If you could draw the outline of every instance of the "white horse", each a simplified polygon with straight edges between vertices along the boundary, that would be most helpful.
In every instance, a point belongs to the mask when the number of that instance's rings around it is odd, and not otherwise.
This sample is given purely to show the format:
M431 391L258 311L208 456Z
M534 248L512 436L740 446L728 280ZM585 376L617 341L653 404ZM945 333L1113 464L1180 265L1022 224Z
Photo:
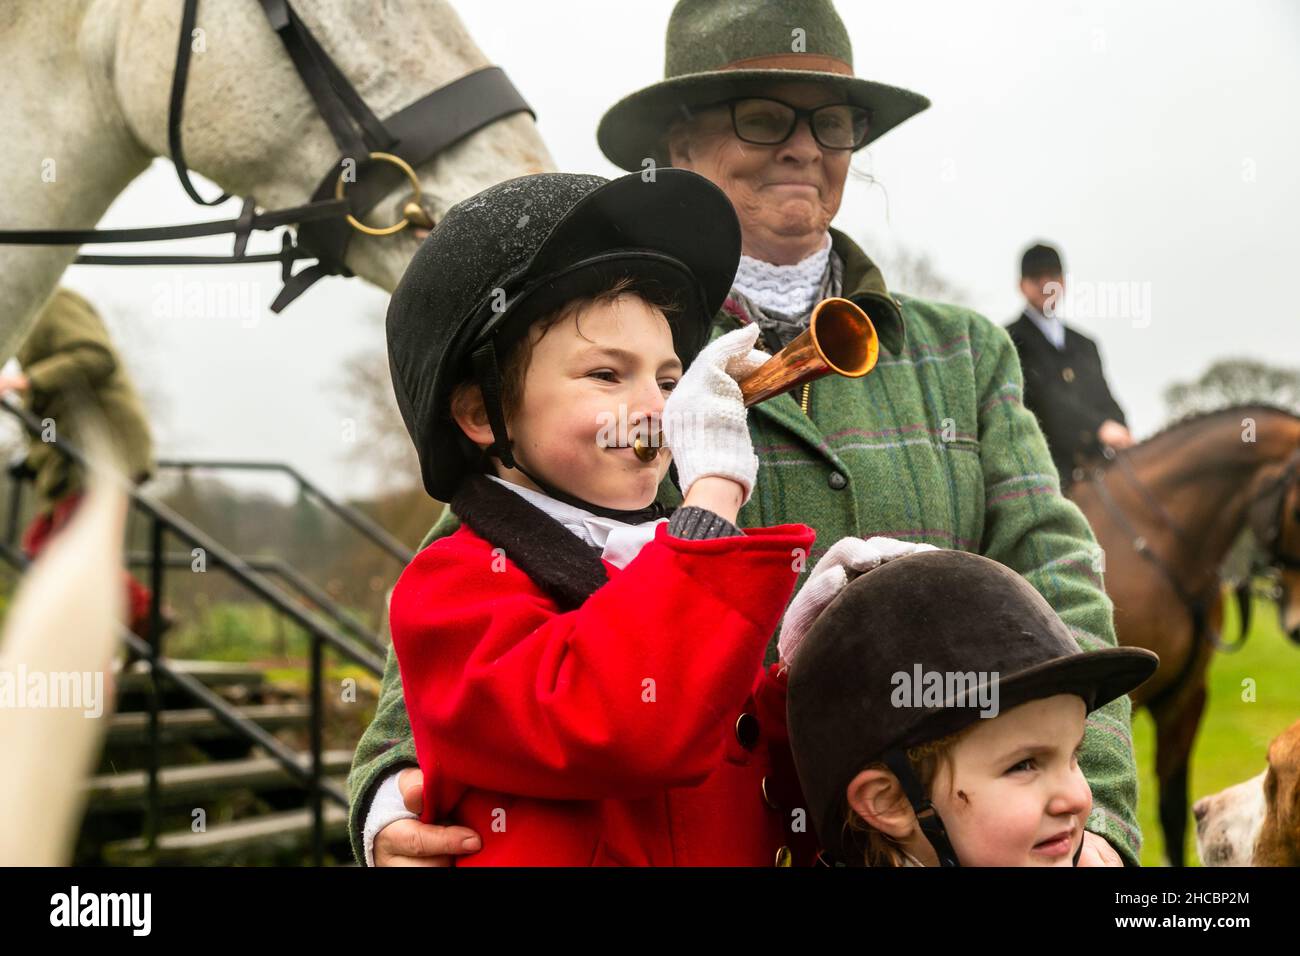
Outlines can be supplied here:
M0 178L0 229L92 229L115 197L158 156L168 157L167 117L181 16L180 0L42 0L0 4L0 62L6 65L5 106L0 111L0 140L6 151L5 175ZM184 110L183 137L186 163L233 195L255 197L260 208L277 209L305 203L340 151L257 0L209 0L199 5L197 25L202 43L195 43ZM438 0L306 0L294 8L373 112L383 118L458 77L489 65L448 3ZM455 202L504 179L555 168L530 116L520 112L487 125L418 168L426 209L437 219ZM73 247L0 245L0 362L12 355L78 250ZM355 274L391 291L419 242L412 229L391 237L354 236L345 263ZM367 219L381 224L398 220L407 189L384 198ZM177 206L174 223L233 217L186 202Z

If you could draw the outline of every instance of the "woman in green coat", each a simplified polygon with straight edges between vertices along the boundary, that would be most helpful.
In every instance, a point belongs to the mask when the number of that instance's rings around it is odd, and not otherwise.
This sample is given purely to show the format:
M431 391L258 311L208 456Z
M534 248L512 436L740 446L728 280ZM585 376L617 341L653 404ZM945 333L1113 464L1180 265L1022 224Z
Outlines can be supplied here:
M754 496L739 515L742 527L805 521L818 531L808 568L840 537L878 535L980 553L1019 571L1043 594L1085 650L1116 645L1111 605L1103 590L1098 546L1080 510L1060 494L1059 478L1036 420L1021 402L1023 376L1008 333L973 311L894 294L866 253L830 224L838 211L852 153L929 105L924 96L855 77L848 35L829 0L680 0L667 27L666 78L623 99L606 113L597 132L601 149L618 166L650 176L663 164L689 168L714 181L733 201L742 225L744 253L729 300L717 317L715 335L757 321L769 350L778 349L805 328L814 302L838 294L865 308L879 331L882 352L874 372L862 379L828 378L754 407L748 420L760 468ZM376 717L359 744L349 780L352 798L351 831L357 858L374 864L445 865L449 855L476 850L476 836L462 828L438 828L410 818L420 799L416 760L395 660L390 652ZM1095 797L1080 865L1137 865L1140 846L1129 700L1126 695L1090 715L1080 762ZM449 511L424 542L455 529ZM681 496L666 482L659 500L676 506Z

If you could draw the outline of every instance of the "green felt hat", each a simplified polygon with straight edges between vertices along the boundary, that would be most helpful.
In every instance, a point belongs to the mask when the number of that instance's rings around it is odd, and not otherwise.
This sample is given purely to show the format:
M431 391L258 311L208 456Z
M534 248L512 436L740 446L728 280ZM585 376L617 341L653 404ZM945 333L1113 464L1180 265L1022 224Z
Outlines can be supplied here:
M868 143L929 106L931 101L916 92L854 77L851 43L844 25L830 0L680 0L673 10L666 34L665 79L627 96L606 112L597 129L598 144L608 159L625 170L640 170L648 157L660 165L667 164L663 141L674 119L691 117L692 109L735 96L759 95L776 82L813 81L870 111Z

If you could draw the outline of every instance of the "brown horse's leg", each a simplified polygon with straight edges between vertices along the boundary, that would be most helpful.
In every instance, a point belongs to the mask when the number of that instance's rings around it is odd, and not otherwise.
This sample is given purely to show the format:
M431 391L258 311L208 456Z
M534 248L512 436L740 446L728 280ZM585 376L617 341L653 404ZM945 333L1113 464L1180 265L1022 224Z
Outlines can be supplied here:
M1184 849L1188 812L1188 779L1191 753L1207 697L1204 669L1194 676L1195 686L1152 709L1152 715L1156 725L1156 772L1158 783L1159 814L1166 855L1171 866L1185 866Z

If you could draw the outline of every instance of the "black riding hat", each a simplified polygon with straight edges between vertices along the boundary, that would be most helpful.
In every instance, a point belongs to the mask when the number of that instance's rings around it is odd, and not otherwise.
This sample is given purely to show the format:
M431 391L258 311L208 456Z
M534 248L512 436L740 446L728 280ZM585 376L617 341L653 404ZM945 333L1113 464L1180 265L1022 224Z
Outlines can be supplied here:
M1070 692L1082 697L1089 712L1134 689L1155 671L1159 657L1143 648L1106 648L1085 654L1046 600L1021 576L987 557L954 550L937 550L900 557L852 580L821 614L801 644L790 669L787 706L790 743L809 813L826 857L837 862L862 862L861 848L843 825L842 815L847 784L868 764L883 760L898 777L942 865L959 865L942 825L905 757L908 748L952 734L980 719L980 708L948 697L940 707L894 706L895 674L922 672L984 675L975 688L997 686L999 713L1033 700Z
M672 321L675 349L686 366L708 340L710 324L729 291L740 256L740 227L730 201L713 183L693 172L669 168L607 180L599 176L559 173L526 176L500 183L453 206L416 253L393 294L387 314L388 356L397 402L419 458L424 486L432 497L448 501L471 466L466 439L449 414L452 388L473 376L482 387L495 438L491 452L514 467L499 400L499 367L508 349L536 318L578 297L593 294L624 275L674 292L684 308Z

